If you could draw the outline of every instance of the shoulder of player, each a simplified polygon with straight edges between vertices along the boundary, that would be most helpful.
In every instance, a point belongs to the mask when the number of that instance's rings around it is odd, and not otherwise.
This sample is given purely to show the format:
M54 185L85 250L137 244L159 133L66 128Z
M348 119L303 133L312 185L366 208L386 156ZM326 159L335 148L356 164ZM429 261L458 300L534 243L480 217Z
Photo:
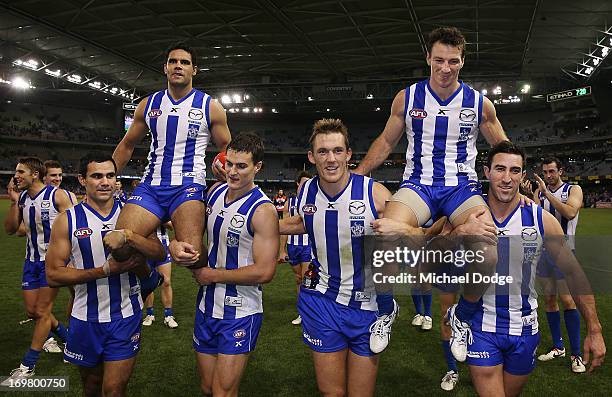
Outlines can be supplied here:
M378 199L382 199L387 200L390 196L391 198L391 193L388 188L381 183L376 181L374 181L372 191L373 197L376 201Z
M276 209L272 202L268 201L262 201L257 206L254 211L251 219L251 223L253 230L257 232L259 230L258 227L268 228L270 224L274 224L278 225L278 217Z
M68 216L66 212L62 212L56 217L54 223L53 221L52 230L68 231ZM67 233L62 233L61 237L65 235L67 238Z
M496 117L496 111L493 103L490 99L483 95L482 119L482 121L488 121L492 118Z
M563 231L559 222L549 211L542 210L542 222L545 235L563 235Z
M583 192L581 186L577 184L570 184L568 190L569 190L569 194L570 196L579 194L583 194Z

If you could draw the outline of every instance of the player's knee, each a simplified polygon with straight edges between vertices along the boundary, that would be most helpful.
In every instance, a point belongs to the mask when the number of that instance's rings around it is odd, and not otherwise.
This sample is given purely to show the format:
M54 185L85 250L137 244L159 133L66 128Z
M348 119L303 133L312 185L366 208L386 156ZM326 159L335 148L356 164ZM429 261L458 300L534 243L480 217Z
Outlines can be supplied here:
M544 302L545 300L545 310L548 312L552 312L559 311L559 308L557 300L557 295L545 295Z
M200 383L200 387L201 391L204 396L212 396L212 386L211 382L204 379L202 379Z
M576 309L576 305L571 295L567 295L563 294L564 295L559 295L561 302L563 306L564 310L571 310Z
M126 382L122 379L105 379L103 387L104 391L104 397L121 397L125 395Z
M301 285L302 281L302 275L299 273L295 273L294 276L296 283L298 286Z
M346 391L343 387L338 385L339 386L328 386L323 388L319 387L319 391L322 397L345 397L346 395Z
M88 377L83 380L83 392L86 397L100 397L102 394L102 385L101 380L97 377Z
M50 318L50 310L49 306L45 304L46 305L37 305L34 311L34 315L33 318L37 320L39 320L43 319Z
M163 288L171 288L171 286L172 286L170 277L165 277L164 275L164 279L162 285Z

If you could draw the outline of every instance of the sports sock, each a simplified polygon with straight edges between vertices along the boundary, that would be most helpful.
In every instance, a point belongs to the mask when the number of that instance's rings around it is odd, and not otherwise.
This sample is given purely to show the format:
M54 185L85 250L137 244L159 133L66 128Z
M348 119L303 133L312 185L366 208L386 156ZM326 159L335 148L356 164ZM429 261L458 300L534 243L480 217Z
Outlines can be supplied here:
M480 306L480 302L470 302L466 300L461 296L455 310L456 317L462 322L469 323L476 312Z
M446 360L448 371L452 370L458 373L456 361L451 351L450 346L450 342L445 340L441 340L441 343L443 348L444 354Z
M424 309L424 315L427 316L431 317L432 294L432 293L431 289L428 291L423 292L422 298Z
M560 311L555 311L553 312L546 312L547 319L551 333L552 342L554 347L560 349L564 348L561 331L560 316Z
M154 308L152 307L147 307L146 312L147 315L154 316Z
M22 361L22 364L32 369L34 368L39 358L41 351L34 350L30 348L26 354L25 355Z
M423 301L421 293L419 289L414 288L412 289L412 293L411 295L413 303L415 307L415 310L417 314L423 314L422 305L422 301Z
M165 317L172 316L173 316L173 311L172 307L168 307L170 308L165 308L164 311L164 315Z
M571 351L571 355L576 356L581 356L581 348L580 343L581 339L580 320L580 315L577 309L564 310L564 320L566 327L570 344Z
M394 308L393 295L389 293L382 293L378 294L376 299L378 307L378 315L387 315L392 313Z
M61 340L61 341L65 343L67 339L67 330L58 320L58 324L56 328L51 331Z

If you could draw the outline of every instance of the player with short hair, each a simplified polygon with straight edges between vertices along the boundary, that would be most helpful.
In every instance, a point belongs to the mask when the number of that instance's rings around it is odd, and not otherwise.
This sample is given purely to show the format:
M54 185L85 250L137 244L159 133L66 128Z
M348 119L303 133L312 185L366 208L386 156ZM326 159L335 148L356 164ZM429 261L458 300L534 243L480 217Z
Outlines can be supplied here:
M557 295L562 302L564 309L563 315L571 347L571 370L575 373L582 373L587 371L582 359L580 343L580 316L575 303L568 291L563 274L552 260L550 256L545 253L542 257L538 269L538 275L543 284L546 316L551 332L553 344L552 348L544 354L537 357L539 361L549 361L555 358L565 356L565 350L562 339L559 306L557 302ZM560 223L564 233L568 238L568 246L575 251L575 236L580 210L583 204L583 194L580 186L564 183L561 179L564 173L564 169L560 160L555 157L546 157L542 163L542 170L545 181L536 174L535 176L538 186L534 196L535 201L554 216Z
M286 260L283 258L288 257L291 268L294 274L297 288L297 293L299 294L303 276L307 269L312 257L312 250L308 238L308 234L300 235L281 235L281 246L279 260ZM289 217L297 215L298 208L297 203L297 194L288 198L285 204L283 212ZM297 174L296 180L297 192L306 181L312 178L312 174L306 171L302 171ZM301 315L290 322L294 325L301 325Z
M557 265L565 272L570 290L587 322L587 334L584 347L586 360L592 356L591 371L602 364L606 350L596 309L595 300L583 271L566 245L561 226L552 215L535 204L521 207L519 187L525 174L525 152L510 142L501 142L489 151L485 168L485 176L489 180L488 203L496 226L499 239L497 246L499 260L496 266L496 273L501 276L512 276L512 281L491 283L482 298L477 312L472 321L467 357L467 361L477 393L481 396L519 395L535 365L535 354L540 339L537 315L537 293L534 286L538 260L543 246L555 260ZM531 236L527 240L522 236Z
M63 342L66 338L66 330L51 312L58 289L49 287L45 273L45 257L50 242L51 228L57 216L72 205L67 194L58 194L58 189L51 185L44 185L43 180L46 170L41 160L35 157L26 157L18 160L15 173L7 188L11 204L4 223L5 231L12 235L24 224L27 241L22 283L23 297L28 317L36 320L30 347L19 367L12 371L10 379L32 376L41 351L45 350L51 352L62 353L55 339L48 338L52 330Z
M152 138L147 166L141 183L130 196L117 224L118 229L129 229L141 235L148 235L154 232L161 224L171 220L175 226L175 239L186 242L202 251L203 224L205 208L203 201L205 189L205 152L211 138L219 149L224 150L231 137L224 108L206 93L193 88L193 77L198 73L197 60L195 50L182 42L169 47L165 54L164 72L168 82L166 90L159 91L143 99L136 108L133 122L112 155L120 173L131 157L135 147L150 130ZM222 178L224 171L213 163L213 172ZM147 277L141 269L139 276ZM201 262L193 266L202 266ZM207 256L201 255L202 261Z
M104 243L104 236L113 230L123 204L114 199L116 167L110 155L91 153L80 161L79 181L85 189L87 199L59 216L53 226L50 246L46 260L46 267L49 283L55 286L74 285L76 293L64 355L64 359L79 366L85 396L124 396L127 384L134 368L135 357L140 348L140 330L142 303L138 278L127 271L137 266L145 257L160 261L165 256L165 252L160 242L154 234L147 238L131 233L127 242L137 253L124 262L118 262L110 257Z
M367 177L349 172L348 163L352 155L346 126L339 119L323 119L315 122L310 140L309 161L316 166L318 175L304 183L298 195L297 215L281 220L281 234L308 234L314 256L312 266L306 274L298 298L298 308L302 321L304 343L311 348L319 391L323 395L357 395L368 396L374 394L378 365L378 354L388 343L392 325L399 308L391 295L378 296L372 278L372 269L366 266L364 240L367 235L374 235L378 220L385 210L385 203L392 195L383 185Z
M476 90L459 80L459 73L464 64L466 41L461 32L455 27L440 27L430 33L427 44L427 63L430 67L430 77L408 87L397 94L393 101L389 118L383 131L373 143L355 171L360 174L367 174L380 165L388 156L406 131L408 142L404 180L387 206L385 216L408 224L414 227L421 226L431 218L436 219L442 215L447 216L454 227L465 223L469 216L484 209L490 219L490 214L483 199L475 168L477 152L476 143L479 131L483 134L488 143L492 145L507 139L496 113L493 103ZM482 292L477 286L471 285L450 312L453 334L451 346L454 355L460 361L464 361L467 350L466 337L470 321L477 309ZM478 247L470 247L485 252L486 260L480 264L471 264L471 270L483 272L492 271L497 260L495 247L477 242Z
M254 350L262 321L263 309L261 284L270 282L275 274L277 254L279 247L278 218L274 206L261 189L254 184L255 176L263 164L264 148L261 138L252 133L243 133L232 139L228 146L225 167L228 182L213 184L207 195L207 210L208 266L193 270L194 277L201 286L198 295L193 340L198 369L201 379L201 389L204 394L218 396L237 396L241 379L247 364L250 352ZM190 264L199 260L195 247L185 242L174 240L170 243L170 251L174 260L179 263Z
M61 184L63 180L63 168L60 162L56 160L48 160L44 162L45 170L45 174L43 182L47 185L52 185L59 189ZM71 204L74 205L77 203L77 198L75 194L65 189L60 190L64 190L69 197Z

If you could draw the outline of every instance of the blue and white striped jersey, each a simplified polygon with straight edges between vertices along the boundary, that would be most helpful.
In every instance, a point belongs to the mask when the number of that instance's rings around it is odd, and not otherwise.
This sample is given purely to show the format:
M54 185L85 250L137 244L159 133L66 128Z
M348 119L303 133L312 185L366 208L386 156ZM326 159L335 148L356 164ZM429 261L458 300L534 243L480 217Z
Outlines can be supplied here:
M161 242L164 247L168 247L169 243L170 242L167 228L162 224L157 228L156 233L158 238Z
M205 152L210 139L210 105L211 97L207 94L193 88L190 93L178 101L173 100L167 90L157 92L149 96L145 110L145 119L151 133L152 140L148 157L148 163L141 182L154 186L176 186L193 183L205 184Z
M403 180L430 186L456 186L460 183L478 180L475 168L475 163L477 154L476 143L482 116L483 96L477 91L460 81L460 88L445 101L441 100L429 86L429 80L424 80L405 88L405 120L408 145L406 156L406 164Z
M551 213L558 220L562 227L563 232L568 238L568 245L571 249L575 249L575 237L579 214L574 218L570 220L562 216L551 204L542 192L539 192L540 205L547 211ZM566 204L568 200L572 185L564 182L559 188L554 191L550 190L552 194L563 203Z
M35 197L30 197L26 191L22 192L18 202L22 217L26 230L27 241L26 246L26 254L25 259L29 261L44 261L48 247L51 231L51 227L59 212L55 202L55 195L58 189L49 185L39 191Z
M513 213L500 223L495 220L498 237L498 262L496 268L496 273L501 276L512 276L512 283L501 284L491 284L481 299L482 307L475 315L472 321L472 329L488 332L509 335L535 335L538 331L537 304L537 294L535 286L537 264L542 250L544 231L542 219L542 208L534 204L521 208L519 203Z
M243 196L231 202L225 202L228 189L228 185L224 183L217 186L207 194L208 267L220 269L236 269L254 264L252 249L254 233L251 226L252 217L257 207L262 204L271 202L259 187L256 187ZM200 287L197 299L197 308L207 316L219 319L236 319L263 312L262 295L262 288L258 285L236 285L218 283Z
M132 273L123 273L75 285L75 296L71 316L83 321L104 323L141 314L143 303L140 293L140 285L137 277ZM86 269L102 267L110 253L103 244L103 237L108 233L114 230L122 205L119 201L115 201L114 207L108 216L104 217L86 203L83 202L67 210L69 233L72 248L71 255L71 260L76 269Z
M314 258L313 262L318 273L319 279L316 290L340 304L371 311L377 311L376 293L370 268L366 267L364 243L364 237L373 233L370 223L378 217L373 198L373 180L358 174L351 174L347 186L336 197L330 197L320 188L318 176L311 179L304 184L298 199L298 213L302 218L309 237Z
M289 235L287 243L288 245L299 246L305 246L309 245L308 234L303 234L299 235ZM290 217L298 215L298 196L294 196L289 198L288 203L288 211Z

